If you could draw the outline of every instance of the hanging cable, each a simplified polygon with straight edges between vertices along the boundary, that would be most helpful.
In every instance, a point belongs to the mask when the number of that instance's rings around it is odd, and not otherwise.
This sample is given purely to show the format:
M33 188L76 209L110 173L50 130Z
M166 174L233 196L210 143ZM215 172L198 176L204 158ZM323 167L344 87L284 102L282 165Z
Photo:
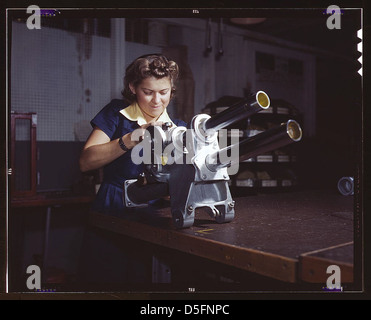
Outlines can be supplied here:
M223 34L222 36L223 30L223 19L222 17L219 21L218 28L218 50L216 58L218 59L224 54L223 45Z
M207 21L206 29L205 46L204 56L206 57L210 54L212 50L211 39L211 19L210 17Z

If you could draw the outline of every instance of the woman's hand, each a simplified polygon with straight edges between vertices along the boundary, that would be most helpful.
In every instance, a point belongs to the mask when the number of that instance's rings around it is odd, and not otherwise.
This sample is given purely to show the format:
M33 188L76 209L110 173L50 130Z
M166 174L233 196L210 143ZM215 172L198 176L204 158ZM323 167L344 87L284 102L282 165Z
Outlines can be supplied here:
M162 126L163 122L159 121L153 121L143 125L139 128L134 130L134 131L127 134L122 137L122 138L126 146L130 149L132 148L143 140L145 132L149 126ZM127 140L129 144L126 144Z
M79 162L80 170L84 172L98 169L106 165L121 156L126 152L120 146L117 139L111 141L109 137L99 128L94 128L87 140L80 156ZM145 124L131 132L124 135L122 139L127 148L131 149L143 139L146 130L149 126L156 125L162 125L162 122L154 122L154 121Z

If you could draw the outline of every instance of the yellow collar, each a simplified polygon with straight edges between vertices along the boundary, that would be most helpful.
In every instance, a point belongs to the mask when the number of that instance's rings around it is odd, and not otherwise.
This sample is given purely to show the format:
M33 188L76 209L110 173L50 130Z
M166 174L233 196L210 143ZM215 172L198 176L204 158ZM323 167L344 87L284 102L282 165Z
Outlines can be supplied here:
M137 121L138 125L142 125L147 123L143 114L139 106L135 101L134 103L123 109L119 112L123 115L128 119L132 121ZM175 127L175 125L168 115L166 108L165 108L164 112L160 116L157 121L166 122L171 122Z

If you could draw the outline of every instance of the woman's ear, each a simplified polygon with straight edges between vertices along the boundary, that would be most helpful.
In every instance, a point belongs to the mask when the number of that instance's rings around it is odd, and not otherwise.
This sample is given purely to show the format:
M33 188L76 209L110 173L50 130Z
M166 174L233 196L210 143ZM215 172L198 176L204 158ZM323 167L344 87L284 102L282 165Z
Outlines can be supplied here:
M131 84L129 84L129 87L133 95L135 95L136 94L135 87Z

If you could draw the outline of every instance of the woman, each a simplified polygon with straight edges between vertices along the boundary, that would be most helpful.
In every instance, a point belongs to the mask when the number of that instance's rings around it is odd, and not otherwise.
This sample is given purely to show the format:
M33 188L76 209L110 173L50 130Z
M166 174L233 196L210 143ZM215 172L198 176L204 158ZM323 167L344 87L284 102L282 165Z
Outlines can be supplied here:
M137 58L127 67L124 79L124 88L122 93L126 101L120 100L113 100L98 113L91 122L93 130L87 140L80 157L80 169L84 172L104 167L104 177L93 206L94 210L102 212L112 212L124 210L123 195L123 184L125 180L137 178L139 174L143 172L143 165L135 165L131 159L131 149L139 142L132 139L133 130L140 130L142 135L148 126L171 121L175 125L186 125L183 121L170 119L166 109L175 93L175 82L179 74L178 66L174 61L170 61L162 54L151 54Z

